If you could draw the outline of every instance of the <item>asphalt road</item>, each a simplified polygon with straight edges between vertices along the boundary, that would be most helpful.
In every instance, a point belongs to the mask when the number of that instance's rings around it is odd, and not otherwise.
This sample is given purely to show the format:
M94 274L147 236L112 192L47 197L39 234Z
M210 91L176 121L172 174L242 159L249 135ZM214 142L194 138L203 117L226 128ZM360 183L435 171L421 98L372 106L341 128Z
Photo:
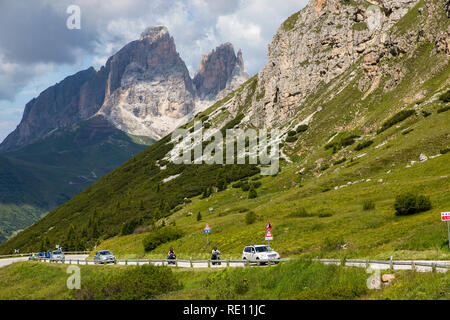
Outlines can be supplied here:
M87 260L88 255L66 255L65 265L66 264L95 265L92 260ZM17 257L13 258L8 258L0 259L0 268L16 262L24 261L28 260L28 257ZM385 270L390 268L389 264L375 263L370 263L369 267L374 270ZM434 263L446 265L450 267L450 261L440 261L436 260L432 261L428 260L413 260L417 263ZM193 268L208 268L208 262L197 262L193 261ZM421 272L429 272L433 270L430 266L416 266L416 271ZM394 265L393 270L410 270L412 266L408 265ZM365 263L347 262L346 261L346 266L362 267L367 268ZM189 261L178 261L178 267L190 268L191 266ZM228 267L243 267L246 265L241 262L230 262ZM149 262L128 261L127 265L138 265L149 264ZM227 267L227 263L222 261L221 265L210 265L211 268L220 268ZM436 272L445 272L450 268L436 268ZM164 262L151 262L155 265L163 265ZM336 262L322 262L326 264L341 264ZM118 261L118 265L125 265L125 261ZM407 260L395 260L398 262L410 262ZM175 266L174 263L168 266ZM165 261L164 265L168 265Z
M4 258L0 259L0 268L1 268L16 262L26 261L30 258L28 257L15 257L13 258ZM77 259L84 260L89 256L87 255L68 255L67 254L66 259Z

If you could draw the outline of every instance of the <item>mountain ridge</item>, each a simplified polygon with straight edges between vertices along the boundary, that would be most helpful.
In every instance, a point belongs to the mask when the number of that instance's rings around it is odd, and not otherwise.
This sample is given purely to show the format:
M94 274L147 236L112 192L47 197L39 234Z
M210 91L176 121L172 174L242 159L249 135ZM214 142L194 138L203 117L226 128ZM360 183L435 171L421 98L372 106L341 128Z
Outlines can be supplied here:
M209 103L213 103L221 91L225 89L229 90L232 82L234 87L249 78L243 69L233 75L228 69L234 70L239 60L241 68L244 69L241 51L236 58L232 44L227 44L228 52L217 59L227 72L223 76L217 75L213 81L225 81L229 87L220 86L221 90L209 91L206 100L197 97L197 91L184 62L176 50L175 43L165 26L148 27L141 35L140 39L130 42L107 60L106 64L97 71L91 67L66 78L45 90L36 98L27 103L22 120L16 129L6 137L0 145L0 152L16 149L38 140L51 131L88 118L98 113L102 115L118 128L130 134L147 136L156 140L189 120ZM197 89L202 92L202 86ZM169 96L163 92L170 92ZM216 72L225 72L220 69Z

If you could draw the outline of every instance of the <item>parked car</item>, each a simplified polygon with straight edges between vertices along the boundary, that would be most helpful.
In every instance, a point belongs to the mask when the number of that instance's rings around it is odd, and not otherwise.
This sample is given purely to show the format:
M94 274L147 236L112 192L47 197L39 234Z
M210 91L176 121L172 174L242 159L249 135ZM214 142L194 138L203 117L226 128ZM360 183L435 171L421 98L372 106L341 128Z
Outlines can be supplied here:
M60 250L56 250L52 252L51 255L50 261L54 261L56 262L61 261L62 263L65 259L65 256L63 252Z
M99 250L101 251L97 251L94 256L94 263L96 264L100 263L101 264L114 263L116 262L116 258L113 254L113 253L108 250Z
M280 259L280 255L275 251L273 249L266 245L250 245L245 247L242 254L242 258L243 260L247 260L252 262L256 262L260 264L265 263L271 260L276 260ZM260 261L262 260L263 262Z

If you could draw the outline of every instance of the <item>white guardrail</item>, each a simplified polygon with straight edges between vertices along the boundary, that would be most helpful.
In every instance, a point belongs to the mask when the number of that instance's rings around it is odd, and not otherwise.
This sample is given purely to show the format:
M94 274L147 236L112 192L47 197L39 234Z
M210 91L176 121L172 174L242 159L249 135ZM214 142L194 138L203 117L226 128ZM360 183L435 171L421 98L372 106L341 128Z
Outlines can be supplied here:
M257 260L253 261L238 259L216 260L196 260L188 259L190 260L180 259L118 259L112 264L123 265L139 265L150 264L166 266L189 267L207 267L222 266L230 267L247 266L251 264L268 264L272 263L276 264L282 262L289 261L289 259L283 259ZM66 259L63 261L55 261L48 258L37 258L36 261L57 263L93 265L100 264L93 260L81 259Z
M406 261L384 260L340 259L313 259L313 261L318 261L327 264L333 264L368 268L378 264L379 269L387 269L429 271L437 271L446 272L450 267L450 261L427 262L421 261ZM209 260L157 259L117 259L114 264L123 265L134 265L153 264L155 265L183 267L231 267L248 266L251 264L260 264L285 262L291 259L263 260L252 261L239 259L215 260ZM72 264L77 264L92 265L97 263L94 260L80 259L67 259L63 261L52 261L48 258L40 258L39 261L48 262Z
M37 252L33 253L22 253L6 255L0 255L0 258L8 258L25 257L29 257L39 253L40 252ZM75 254L90 254L90 251L67 251L69 252L64 252L64 254L74 255Z

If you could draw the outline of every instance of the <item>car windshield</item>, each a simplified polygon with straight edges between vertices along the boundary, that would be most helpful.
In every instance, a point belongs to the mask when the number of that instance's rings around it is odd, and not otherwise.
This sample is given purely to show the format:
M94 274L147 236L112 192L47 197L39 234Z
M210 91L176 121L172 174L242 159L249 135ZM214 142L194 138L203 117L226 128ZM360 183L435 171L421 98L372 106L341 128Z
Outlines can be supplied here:
M267 246L263 246L259 247L255 247L257 252L267 252L268 250Z
M53 254L60 254L63 252L59 251L53 251Z
M109 251L102 251L101 250L100 255L109 255L112 253Z

